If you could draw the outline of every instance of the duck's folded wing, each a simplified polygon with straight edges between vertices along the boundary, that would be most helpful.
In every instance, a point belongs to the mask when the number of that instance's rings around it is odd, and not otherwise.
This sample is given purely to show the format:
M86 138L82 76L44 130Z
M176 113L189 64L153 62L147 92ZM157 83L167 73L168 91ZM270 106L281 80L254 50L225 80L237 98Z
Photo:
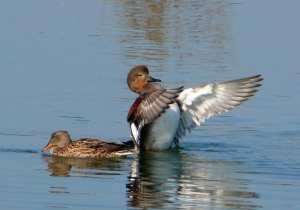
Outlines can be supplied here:
M109 153L121 150L132 147L133 146L128 143L127 144L123 143L119 143L111 142L99 139L84 138L77 141L74 141L71 148L72 148L72 151L78 151L82 153L90 153L98 151L99 152L105 153Z
M178 97L178 93L182 91L182 87L178 87L180 88L164 89L158 90L154 92L143 100L137 110L138 114L137 118L139 122L140 123L144 125L144 124L148 124L152 122L157 118L163 113L165 112L165 109L169 108L169 105L174 102L173 98L174 99Z
M138 97L132 106L128 113L127 120L130 124L132 135L137 144L140 141L138 140L141 129L144 125L149 124L161 115L169 106L169 104L173 103L175 98L177 98L179 93L181 92L183 87L178 88L166 89L160 89L152 93L146 97Z
M180 105L182 110L181 117L179 127L174 141L177 146L180 138L186 134L186 130L190 131L197 125L214 115L220 114L234 108L250 98L260 85L258 82L262 80L261 75L257 75L251 77L223 82L206 84L206 85L193 88L189 88L184 90L180 93L178 98L176 99Z

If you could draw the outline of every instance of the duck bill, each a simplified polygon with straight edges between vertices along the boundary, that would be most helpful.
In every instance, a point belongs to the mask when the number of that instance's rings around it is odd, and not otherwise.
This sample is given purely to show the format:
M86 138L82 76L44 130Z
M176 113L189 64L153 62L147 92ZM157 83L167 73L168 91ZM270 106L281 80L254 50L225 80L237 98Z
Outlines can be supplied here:
M149 79L147 80L148 84L150 82L161 82L161 80L159 79L154 78L150 76L149 75Z
M54 146L53 144L49 143L42 149L42 153L43 152L49 149Z

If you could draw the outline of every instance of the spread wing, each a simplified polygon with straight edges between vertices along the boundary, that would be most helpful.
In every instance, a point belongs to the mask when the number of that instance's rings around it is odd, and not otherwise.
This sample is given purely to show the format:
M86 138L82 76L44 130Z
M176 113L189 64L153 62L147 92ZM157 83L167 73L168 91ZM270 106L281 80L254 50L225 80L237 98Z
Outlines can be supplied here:
M248 100L252 96L254 92L258 92L256 88L260 86L259 82L262 80L261 75L257 75L251 77L240 79L217 83L211 83L201 86L186 89L181 92L176 100L181 106L181 115L179 127L175 137L174 142L177 146L179 143L179 139L186 134L186 129L190 132L193 128L213 115L217 115L232 109L237 106Z
M128 113L127 120L130 125L132 135L136 143L139 145L139 138L140 132L143 126L152 122L162 114L169 106L169 104L173 103L175 98L177 98L179 93L181 92L183 87L178 88L164 89L160 89L155 91L144 97L138 97L132 106Z

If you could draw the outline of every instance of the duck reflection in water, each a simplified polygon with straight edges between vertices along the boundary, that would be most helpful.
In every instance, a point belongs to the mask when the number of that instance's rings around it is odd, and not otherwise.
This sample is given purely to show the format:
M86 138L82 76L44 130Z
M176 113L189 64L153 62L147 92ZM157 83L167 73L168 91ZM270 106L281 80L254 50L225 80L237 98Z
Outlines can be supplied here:
M85 158L63 157L56 156L44 154L43 153L42 160L48 164L48 168L47 171L51 172L50 176L62 176L60 177L74 176L78 177L78 176L94 178L96 177L116 175L122 175L119 172L124 170L124 162L126 162L126 158L122 157L110 158L103 158L99 159L91 158Z
M136 155L132 162L131 171L127 186L128 206L143 208L185 208L189 207L194 208L232 208L237 209L244 208L249 209L260 207L252 204L253 199L260 198L257 193L248 191L247 184L248 180L235 178L228 173L231 169L244 164L236 162L227 162L220 160L216 160L204 159L186 154L177 149L173 150L160 152L142 152Z
M44 161L48 163L48 170L51 176L63 176L89 178L96 178L120 176L124 176L124 171L128 171L128 165L131 164L130 173L126 186L127 204L130 207L145 208L188 208L199 209L203 208L218 209L224 208L239 209L255 209L260 208L254 201L260 197L257 193L249 191L247 184L252 182L244 178L236 178L239 173L247 173L242 162L230 161L226 161L215 159L207 159L185 153L178 149L167 150L169 151L157 152L144 151L130 157L103 158L99 159L91 158L79 158L61 157L45 154L42 156Z

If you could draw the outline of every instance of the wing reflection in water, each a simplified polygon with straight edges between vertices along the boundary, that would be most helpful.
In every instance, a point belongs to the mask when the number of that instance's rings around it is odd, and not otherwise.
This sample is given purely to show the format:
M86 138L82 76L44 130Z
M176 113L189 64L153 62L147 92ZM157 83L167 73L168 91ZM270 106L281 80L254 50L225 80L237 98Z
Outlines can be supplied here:
M85 158L75 158L61 157L49 155L44 154L42 157L44 162L48 162L48 171L51 172L50 176L70 176L70 173L72 173L72 176L78 176L94 178L104 175L108 176L111 175L120 175L122 170L124 172L124 162L122 158L103 158L99 159L89 158L91 159Z
M238 170L242 163L238 162L227 162L219 160L209 160L185 154L178 150L167 151L154 153L152 152L145 152L136 156L132 163L131 172L127 186L128 205L132 207L149 208L213 208L211 209L220 208L249 209L261 208L254 204L254 199L258 199L259 195L254 192L250 192L247 186L248 180L244 179L236 178Z

